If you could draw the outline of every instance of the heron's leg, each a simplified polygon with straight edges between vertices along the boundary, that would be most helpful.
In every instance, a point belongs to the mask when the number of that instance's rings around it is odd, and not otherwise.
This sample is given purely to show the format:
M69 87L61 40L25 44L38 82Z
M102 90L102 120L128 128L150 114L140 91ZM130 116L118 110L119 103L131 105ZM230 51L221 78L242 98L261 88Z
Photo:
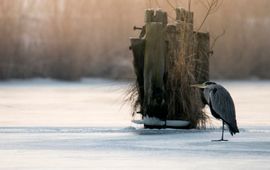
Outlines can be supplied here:
M222 135L220 140L211 140L215 142L216 141L227 141L229 140L224 140L224 128L225 124L223 120L222 121Z
M224 139L224 121L222 121L222 134L221 141L225 140Z
M224 140L224 128L225 124L223 120L222 121L222 136L220 141L227 141L229 140Z

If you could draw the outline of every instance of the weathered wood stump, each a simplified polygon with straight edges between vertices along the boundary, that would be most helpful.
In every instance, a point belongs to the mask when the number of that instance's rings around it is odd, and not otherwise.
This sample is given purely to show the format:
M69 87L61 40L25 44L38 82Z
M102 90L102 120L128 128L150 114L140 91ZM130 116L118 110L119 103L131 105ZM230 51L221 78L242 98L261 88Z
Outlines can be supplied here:
M196 127L205 120L205 115L201 110L202 106L201 101L198 101L200 91L191 88L190 84L204 82L209 79L209 33L204 33L194 32L193 27L193 14L192 12L177 8L176 11L176 18L175 23L168 24L167 13L160 10L146 10L145 15L145 25L140 29L142 30L139 38L131 38L131 47L134 57L134 68L137 78L137 87L138 95L137 102L140 106L140 113L145 117L154 117L163 120L186 120L191 122L190 127Z
M195 34L194 32L194 39L193 44L194 42L193 48L194 46L193 52L194 50L194 62L195 60L194 69L194 76L196 80L196 82L201 83L202 83L209 80L209 63L210 49L210 45L209 41L210 37L209 33L200 33L196 32Z

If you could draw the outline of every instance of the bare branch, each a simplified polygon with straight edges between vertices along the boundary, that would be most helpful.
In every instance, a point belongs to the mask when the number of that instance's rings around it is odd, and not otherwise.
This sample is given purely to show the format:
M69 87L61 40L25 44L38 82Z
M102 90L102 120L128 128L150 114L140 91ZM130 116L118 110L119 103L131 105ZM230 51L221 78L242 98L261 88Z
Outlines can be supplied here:
M188 10L190 13L191 9L191 4L192 0L189 0L188 3Z
M217 36L215 37L214 37L212 45L211 43L210 51L213 51L213 49L216 43L220 38L226 34L226 30L224 29L223 28L223 32Z
M176 8L169 0L166 0L166 1L173 10L177 9Z
M201 1L198 2L202 2L200 3L204 5L203 6L207 8L207 10L204 18L202 22L199 27L198 26L197 32L200 31L200 30L203 26L209 16L210 15L217 11L219 9L223 1L224 0L219 1L221 0L207 0L206 3L208 4L206 4ZM219 3L220 1L221 3Z

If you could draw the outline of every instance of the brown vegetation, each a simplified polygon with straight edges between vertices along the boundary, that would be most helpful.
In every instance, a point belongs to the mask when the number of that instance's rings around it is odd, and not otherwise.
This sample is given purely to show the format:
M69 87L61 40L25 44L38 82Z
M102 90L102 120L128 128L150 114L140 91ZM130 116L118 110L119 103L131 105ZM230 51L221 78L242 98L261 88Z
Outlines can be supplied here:
M209 42L209 33L194 32L193 25L193 12L182 9L176 8L172 6L175 10L176 17L169 24L167 21L167 12L160 10L153 10L149 9L145 11L145 24L140 35L146 34L138 39L134 38L131 39L131 46L134 56L133 64L137 79L133 87L130 92L130 98L133 108L133 117L138 110L143 117L155 117L164 120L185 120L190 121L189 128L204 127L207 120L206 114L201 111L203 107L199 90L191 87L190 85L204 82L209 80L209 53L210 49ZM205 22L210 13L214 9L210 7L203 22ZM155 49L158 45L159 49ZM216 0L211 1L216 2ZM204 24L202 23L200 27Z
M133 75L131 54L128 49L129 43L128 37L135 36L132 29L134 25L138 26L143 25L143 17L144 9L148 7L161 7L166 10L170 11L169 15L172 19L174 15L171 5L188 7L188 0L169 0L170 6L166 1L160 0L150 0L152 1L140 0L129 1L125 0L106 0L102 1L94 0L45 0L41 1L31 0L1 0L0 5L0 79L13 78L44 77L51 77L65 79L77 79L83 76L98 76L118 78L129 78ZM269 55L270 51L268 38L270 34L269 28L270 24L270 17L269 12L270 1L266 0L255 1L247 0L225 0L219 10L209 17L201 30L211 32L213 40L226 29L226 33L216 44L214 50L214 54L211 60L211 74L212 78L248 78L254 76L262 78L270 78ZM203 4L204 0L195 0L191 1L191 9L195 12L195 25L198 30L207 12Z

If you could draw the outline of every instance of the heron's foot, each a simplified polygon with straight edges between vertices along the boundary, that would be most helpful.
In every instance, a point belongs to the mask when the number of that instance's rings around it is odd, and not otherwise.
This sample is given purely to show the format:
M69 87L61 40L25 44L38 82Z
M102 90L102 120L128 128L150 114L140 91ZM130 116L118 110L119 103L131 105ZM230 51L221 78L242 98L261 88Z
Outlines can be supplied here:
M227 142L229 140L221 139L219 140L212 140L212 142Z

